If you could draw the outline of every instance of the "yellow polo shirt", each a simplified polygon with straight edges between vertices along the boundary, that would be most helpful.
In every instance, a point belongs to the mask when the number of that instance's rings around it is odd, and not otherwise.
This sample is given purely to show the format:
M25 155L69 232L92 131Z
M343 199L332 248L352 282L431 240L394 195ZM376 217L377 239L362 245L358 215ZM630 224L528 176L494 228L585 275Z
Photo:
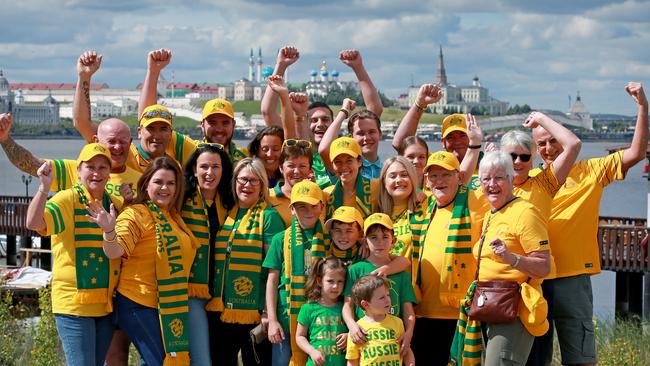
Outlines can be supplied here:
M514 187L513 193L517 196L523 198L531 203L539 209L546 221L551 215L551 208L553 204L553 198L561 187L557 180L557 179L551 166L549 166L535 175L530 177L522 184Z
M170 142L166 150L166 154L174 159L182 166L184 166L196 149L200 142L180 133L174 131ZM145 153L141 153L136 145L132 143L130 147L129 154L126 164L133 169L141 173L145 170L151 161L151 158Z
M272 207L275 208L284 222L286 227L290 227L291 222L293 218L290 208L290 198L284 195L281 189L281 185L286 183L280 182L274 187L269 189L269 202Z

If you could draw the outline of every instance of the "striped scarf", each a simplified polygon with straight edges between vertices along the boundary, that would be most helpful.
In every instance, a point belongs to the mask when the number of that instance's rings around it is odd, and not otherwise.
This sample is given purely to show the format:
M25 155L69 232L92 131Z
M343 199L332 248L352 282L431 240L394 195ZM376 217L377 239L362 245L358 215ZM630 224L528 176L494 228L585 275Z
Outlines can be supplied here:
M359 249L361 244L359 242L355 243L352 247L346 250L341 249L337 247L333 240L330 247L330 254L341 260L347 267L362 260L359 253Z
M481 354L484 347L481 326L481 322L469 318L469 313L473 297L476 281L471 284L465 296L460 303L460 309L458 322L450 351L450 358L447 366L470 366L481 365Z
M197 251L191 270L189 281L189 297L194 297L204 299L210 299L209 286L209 272L210 234L209 221L206 203L199 189L197 189L193 196L185 202L182 208L181 215L185 223L192 232L200 245ZM226 209L222 206L218 192L215 197L215 204L217 211L217 216L221 221L226 215Z
M103 248L103 230L95 223L89 220L87 208L90 195L84 186L77 183L72 186L73 198L75 250L75 270L77 290L73 298L78 304L91 304L106 303L106 311L112 312L112 294L119 278L120 265L121 261L119 258L110 260L105 254ZM58 212L58 216L53 214L55 225L64 225L57 207L48 202L46 208L54 213ZM111 201L109 195L104 191L102 201L103 208L109 213Z
M246 153L245 153L241 150L237 148L235 143L231 141L228 145L227 153L230 158L230 159L233 164L233 166L240 161L247 157Z
M205 306L208 311L222 311L221 320L226 323L255 324L260 323L260 315L259 311L262 305L259 297L264 291L261 275L262 264L264 253L263 239L264 211L268 204L261 198L250 208L246 212L240 220L236 220L237 208L227 217L216 238L215 247L215 277L212 285L214 298Z
M302 228L299 225L298 221L294 216L290 228L286 229L284 236L283 253L285 265L285 275L289 280L285 288L289 295L287 301L290 308L290 334L292 354L290 365L304 365L307 359L307 355L298 347L295 340L295 336L297 327L297 318L300 308L306 302L305 289L305 285L307 277L316 259L324 257L329 250L329 240L327 239L323 229L323 225L321 221L317 221L311 241L311 245L310 249L306 249L303 245L304 240Z
M154 202L147 201L146 205L154 221L156 234L156 255L155 264L158 293L158 306L162 337L166 355L163 366L189 365L188 314L188 279L189 269L184 268L183 264L182 251L178 236L174 234L172 227L166 216ZM191 237L191 233L179 217L175 217L176 224Z
M372 206L371 187L370 180L362 176L360 172L359 173L356 181L355 192L355 205L364 219L372 213ZM331 218L336 208L344 206L343 189L340 179L336 183L332 192L329 196L327 206L326 219Z

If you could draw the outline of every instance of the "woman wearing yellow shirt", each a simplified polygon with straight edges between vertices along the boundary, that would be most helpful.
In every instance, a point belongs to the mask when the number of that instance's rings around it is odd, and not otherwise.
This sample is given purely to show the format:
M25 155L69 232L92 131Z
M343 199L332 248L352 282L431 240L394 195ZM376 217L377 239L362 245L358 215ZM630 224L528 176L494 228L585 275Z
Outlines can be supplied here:
M483 222L483 232L484 244L481 249L480 258L479 281L491 281L495 280L516 281L520 284L527 282L540 292L539 280L550 272L550 260L548 236L546 225L546 220L537 208L527 201L514 195L513 190L513 181L514 171L511 157L503 152L495 151L485 154L479 166L479 177L483 191L491 207L491 211L487 213ZM525 364L534 340L532 332L536 333L539 329L534 330L528 322L521 322L531 317L521 315L525 310L524 301L520 301L519 308L520 317L511 323L497 324L486 323L488 340L485 352L485 365L515 364L520 365ZM476 258L479 253L479 245L475 245L473 251ZM537 314L540 319L546 319L546 314Z
M128 206L119 216L115 225L116 235L104 237L104 251L109 258L122 258L122 268L115 301L115 309L117 322L134 344L147 365L189 365L188 314L188 279L198 244L189 228L185 224L180 215L183 198L184 183L179 165L171 157L163 156L154 160L145 170L137 185L138 194L132 205ZM109 217L104 219L108 224L99 226L111 228L114 218Z
M47 195L54 176L50 162L45 162L38 170L38 176L41 183L28 208L26 227L45 236L51 234L53 252L52 309L68 365L102 365L114 331L110 315L112 308L112 295L119 273L119 260L109 260L104 254L102 248L102 226L97 224L92 216L94 212L102 211L106 217L108 211L115 214L111 199L105 189L111 167L110 152L102 144L94 143L84 146L77 160L79 182L69 189L61 191L47 201Z

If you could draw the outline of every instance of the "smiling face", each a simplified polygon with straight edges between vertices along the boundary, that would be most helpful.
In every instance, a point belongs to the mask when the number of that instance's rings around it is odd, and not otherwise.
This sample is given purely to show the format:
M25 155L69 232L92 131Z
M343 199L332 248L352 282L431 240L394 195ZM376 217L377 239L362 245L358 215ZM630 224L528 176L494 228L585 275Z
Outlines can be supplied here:
M140 139L140 144L143 150L149 154L153 158L163 156L172 138L172 130L170 125L162 121L158 121L150 124L145 127L138 127L138 135Z
M195 177L197 178L199 188L204 197L211 199L215 196L217 188L222 176L222 166L221 157L219 154L210 152L205 152L198 156L194 170Z
M200 122L201 129L206 140L210 143L218 143L226 147L231 141L235 125L235 121L225 114L216 113L211 115L210 115Z
M483 192L486 196L488 201L493 209L498 209L504 206L513 196L513 184L510 177L507 176L504 169L496 167L492 167L481 173L480 178L481 185Z
M116 119L109 119L102 122L98 127L96 139L97 141L108 148L111 154L111 158L112 168L118 170L124 168L127 159L130 146L132 140L129 128L123 121Z
M261 188L262 186L260 178L251 168L247 167L240 170L235 180L236 187L235 191L240 208L248 208L255 204L261 196Z
M469 145L469 138L467 134L461 131L451 131L447 136L442 139L443 146L446 151L451 152L456 156L459 161L462 161L466 153L467 149Z
M431 191L436 200L438 206L445 206L454 199L460 184L460 177L458 172L454 170L448 170L439 166L435 165L429 167L425 174L426 184Z
M265 135L260 141L260 146L258 151L257 156L263 164L266 172L269 177L274 177L278 168L280 164L279 161L282 149L282 140L280 137L273 135Z
M533 139L536 145L536 148L540 156L544 162L547 166L551 164L563 151L562 145L550 134L547 130L540 126L534 128L532 133Z
M290 187L292 187L299 182L309 177L311 169L308 157L302 156L297 156L295 157L288 157L283 163L280 167L281 172L285 182Z
M325 274L320 278L318 279L319 285L320 283L322 290L320 295L324 297L330 302L336 302L342 293L344 287L346 276L346 271L340 268L332 269L326 270Z
M318 145L322 139L325 132L329 126L332 122L332 117L330 112L327 108L323 107L317 107L310 109L307 111L310 123L310 129L314 136L314 142Z
M378 129L376 120L368 118L360 118L353 124L352 136L358 143L364 156L371 155L376 155L379 147L379 142L382 137L382 132Z
M172 206L175 200L175 196L177 188L177 180L174 171L165 169L158 169L152 176L146 188L147 195L151 201L152 201L160 208L164 210L169 210Z
M531 169L533 164L533 160L531 157L531 152L527 148L517 145L515 146L502 146L502 151L508 154L514 154L519 155L513 160L514 174L514 184L517 185L523 184L528 178L529 172ZM524 161L520 155L528 155L529 158L528 161Z
M110 176L111 162L104 156L98 155L78 165L78 174L79 180L94 198L101 198L106 184Z
M323 209L324 205L320 203L313 205L303 202L296 202L290 206L291 211L292 215L297 218L298 222L302 228L310 228L314 227L319 219Z
M357 223L347 223L340 221L332 221L332 228L330 233L332 241L339 249L343 250L347 250L353 247L360 239L362 235L362 232Z
M414 166L418 175L419 179L421 180L423 176L423 171L427 161L427 149L423 146L419 144L413 144L405 148L403 156L409 160Z
M396 203L405 202L413 192L414 188L407 170L400 162L395 162L387 168L384 181L384 185L386 190Z
M361 166L361 162L360 157L356 158L350 155L346 154L341 154L336 156L332 162L332 166L335 174L340 179L342 184L353 184L356 180Z

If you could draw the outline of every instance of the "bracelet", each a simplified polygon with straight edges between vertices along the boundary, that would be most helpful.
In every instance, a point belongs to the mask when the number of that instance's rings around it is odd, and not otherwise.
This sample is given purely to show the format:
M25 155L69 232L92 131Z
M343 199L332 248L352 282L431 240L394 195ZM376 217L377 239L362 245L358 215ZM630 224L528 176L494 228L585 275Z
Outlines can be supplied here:
M514 264L511 265L512 268L516 268L519 264L520 262L520 258L522 258L518 255L516 254L512 254L515 256L515 260Z
M416 100L414 104L418 110L425 112L424 111L428 108L426 107L425 107L419 104L417 100Z
M479 145L468 145L468 148L471 149L479 149L481 148L481 144L477 144Z
M115 229L112 230L108 232L104 232L103 235L104 242L105 241L110 243L114 243L116 240L117 236L115 232ZM107 236L107 234L110 234L111 232L115 233L112 239L108 239Z
M345 115L346 120L348 118L349 118L350 113L351 112L346 109L342 108L341 108L340 112L343 112Z
M47 195L49 192L50 191L46 191L44 190L38 189L38 192L42 193Z

